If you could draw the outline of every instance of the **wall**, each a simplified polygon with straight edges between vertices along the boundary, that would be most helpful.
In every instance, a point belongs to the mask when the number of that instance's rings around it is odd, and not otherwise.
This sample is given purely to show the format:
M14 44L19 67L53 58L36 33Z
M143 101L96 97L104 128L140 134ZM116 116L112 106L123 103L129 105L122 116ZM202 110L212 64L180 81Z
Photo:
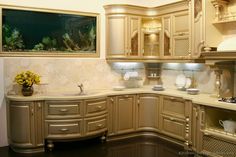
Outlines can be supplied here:
M6 137L7 133L5 132L7 132L6 127L7 129L6 124L6 104L4 98L4 71L3 73L4 69L3 66L4 62L3 58L0 58L0 127L1 125L0 130L0 147L3 146L7 145L7 135Z
M29 69L33 70L40 73L44 76L50 76L45 79L47 83L51 84L51 89L58 87L64 87L57 84L59 83L64 84L70 82L67 87L74 87L78 81L84 82L88 82L84 84L89 88L95 84L90 84L90 82L96 82L97 88L107 88L108 84L101 85L99 80L89 80L86 78L95 78L94 75L98 74L102 80L108 79L109 84L121 84L120 80L122 72L114 72L108 64L107 65L104 59L105 57L105 17L104 12L103 5L108 4L131 4L150 7L173 2L177 1L179 0L159 0L161 1L146 0L91 0L82 1L72 0L68 1L64 0L51 1L49 0L20 0L0 0L0 4L3 5L26 6L30 7L45 8L59 9L79 11L101 13L101 30L100 46L101 60L97 59L77 59L47 58L8 58L0 60L0 91L1 89L0 98L0 146L7 146L6 121L6 110L5 112L6 105L3 99L4 95L4 83L3 79L5 78L5 83L6 91L11 89L12 83L13 78L16 73L22 70ZM67 72L70 68L71 65L76 66L76 69L71 72ZM54 79L54 75L58 73L61 70L60 76ZM103 78L102 73L105 72L109 74ZM43 71L43 67L41 63L46 66L47 70ZM3 65L5 68L5 75L3 72ZM83 71L87 75L84 75L80 72ZM72 81L68 80L72 77ZM3 63L5 59L5 66ZM37 67L40 65L41 69ZM100 66L95 66L98 64Z

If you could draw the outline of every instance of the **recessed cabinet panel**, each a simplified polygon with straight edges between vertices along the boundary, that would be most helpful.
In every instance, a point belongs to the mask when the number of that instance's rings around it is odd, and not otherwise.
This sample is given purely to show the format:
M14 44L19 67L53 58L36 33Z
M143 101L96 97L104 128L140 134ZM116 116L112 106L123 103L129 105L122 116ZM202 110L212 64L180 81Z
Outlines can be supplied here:
M123 96L119 96L117 99L116 110L116 131L119 135L119 133L124 133L131 132L135 130L135 96L131 95L127 95Z
M96 134L101 132L105 132L103 131L107 130L107 116L100 116L102 117L89 118L85 119L85 135L89 135Z
M119 16L108 16L107 19L107 46L108 56L112 55L113 56L125 56L127 51L127 16L121 15L117 15Z
M99 115L103 114L107 112L107 103L106 98L101 98L103 99L97 99L89 100L85 102L85 115L86 117L90 116Z
M45 110L46 118L52 119L57 118L55 119L66 118L80 118L82 116L83 106L82 102L78 101L47 101L45 105Z
M162 109L162 113L169 115L172 115L179 118L185 119L185 115L187 111L185 110L187 109L185 105L186 105L184 100L180 98L169 97L165 97L163 98Z
M177 37L173 37L173 51L175 56L188 56L189 52L189 36L175 36Z
M184 33L182 32L188 33L189 31L189 21L188 23L189 19L188 12L184 12L182 13L183 12L175 14L173 16L173 31L174 35L178 35Z
M175 138L177 138L181 140L184 140L185 138L185 130L186 126L185 125L185 121L181 121L175 118L170 117L162 116L162 132Z
M32 136L32 128L34 128L33 115L34 117L34 108L33 103L29 103L25 102L26 103L15 103L17 104L11 103L9 107L10 116L10 120L9 124L11 129L10 131L10 135L12 142L16 144L16 143L23 144L27 146L33 146L34 142L34 138Z
M62 139L73 138L82 136L82 120L78 120L80 119L76 120L52 120L46 121L45 131L46 133L45 137L48 138Z
M139 103L138 101L137 114L139 115L137 116L138 124L138 129L140 130L145 129L149 129L151 130L156 129L156 130L158 129L159 111L159 97L154 95L140 95L138 99Z

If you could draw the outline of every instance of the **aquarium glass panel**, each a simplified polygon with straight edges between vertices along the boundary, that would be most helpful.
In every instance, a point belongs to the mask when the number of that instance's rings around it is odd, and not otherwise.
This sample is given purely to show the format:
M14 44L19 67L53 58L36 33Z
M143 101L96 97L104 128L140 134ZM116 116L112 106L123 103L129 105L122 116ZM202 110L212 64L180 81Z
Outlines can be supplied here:
M2 9L2 50L5 52L22 52L26 53L29 52L33 52L37 53L39 52L62 53L96 53L97 27L97 21L96 16L88 16L72 14L38 12L36 11L28 11L8 9Z

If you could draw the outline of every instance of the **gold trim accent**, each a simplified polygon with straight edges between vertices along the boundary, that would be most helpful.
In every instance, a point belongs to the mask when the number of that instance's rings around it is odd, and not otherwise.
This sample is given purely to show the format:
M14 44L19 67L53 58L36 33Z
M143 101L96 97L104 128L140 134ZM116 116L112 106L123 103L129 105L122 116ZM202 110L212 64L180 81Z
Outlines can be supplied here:
M51 52L47 51L39 52L30 52L26 51L22 52L3 52L2 49L2 29L0 32L0 38L1 36L0 43L0 57L82 57L95 58L99 58L100 56L100 13L84 12L69 10L55 9L43 8L29 7L10 5L0 5L0 28L2 28L2 9L9 9L27 11L31 11L49 13L67 14L74 15L78 15L87 16L96 17L96 52L94 53L88 52L84 53L80 53L79 51L75 53L66 53L59 51Z

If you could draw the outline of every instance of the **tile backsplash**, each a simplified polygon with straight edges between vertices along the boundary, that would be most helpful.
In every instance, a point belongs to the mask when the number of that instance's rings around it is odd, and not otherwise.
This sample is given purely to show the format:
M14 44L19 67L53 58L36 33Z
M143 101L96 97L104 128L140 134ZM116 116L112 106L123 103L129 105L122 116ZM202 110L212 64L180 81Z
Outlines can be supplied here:
M125 72L133 71L137 71L142 79L141 78L140 84L147 84L145 73L145 65L142 63L107 63L105 59L92 59L66 58L4 58L4 76L5 86L6 92L19 92L19 88L13 81L16 74L22 71L29 70L33 71L37 73L41 76L41 81L42 85L35 86L37 92L64 91L75 91L79 90L77 86L78 83L83 83L85 90L102 89L110 89L114 86L121 85L125 85L123 78ZM161 76L164 87L174 89L176 89L175 82L177 76L183 73L187 76L193 76L196 80L197 84L197 88L199 88L202 93L213 93L214 91L215 76L214 72L210 67L203 64L195 64L189 63L185 64L181 63L167 63L161 64L159 63L162 70L161 72ZM222 89L227 90L231 85L227 84L226 78L222 77Z

